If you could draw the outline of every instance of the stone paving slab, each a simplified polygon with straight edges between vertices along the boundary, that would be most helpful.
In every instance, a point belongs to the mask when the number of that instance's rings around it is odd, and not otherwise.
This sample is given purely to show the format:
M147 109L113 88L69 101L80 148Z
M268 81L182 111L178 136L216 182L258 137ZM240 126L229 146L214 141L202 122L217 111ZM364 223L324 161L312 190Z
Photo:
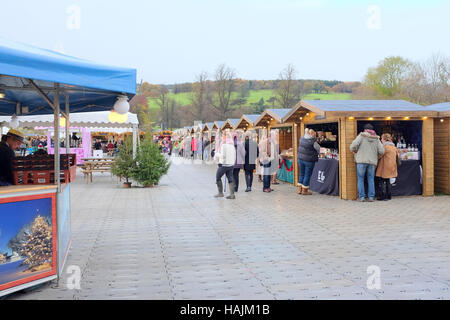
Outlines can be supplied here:
M214 199L215 187L214 181L216 166L200 165L173 165L157 187L150 189L140 188L124 189L108 175L94 174L94 183L86 184L80 178L72 184L72 245L62 278L33 290L10 295L8 299L187 299L245 300L250 299L358 299L450 299L450 197L400 197L388 202L361 203L318 194L308 197L296 195L296 188L286 184L274 185L275 192L268 194L262 192L262 184L255 179L252 193L243 192L245 180L242 173L240 189L235 200ZM81 269L81 289L68 290L68 268L74 265ZM368 266L378 266L380 270L380 289L367 289Z

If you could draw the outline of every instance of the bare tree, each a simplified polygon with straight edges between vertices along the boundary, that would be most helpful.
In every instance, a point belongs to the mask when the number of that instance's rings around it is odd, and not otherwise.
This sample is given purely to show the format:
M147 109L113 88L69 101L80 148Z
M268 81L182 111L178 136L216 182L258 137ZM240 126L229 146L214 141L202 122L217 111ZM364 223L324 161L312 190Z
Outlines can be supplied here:
M296 104L301 98L303 94L302 86L298 80L296 80L296 69L292 64L288 64L287 66L280 74L277 88L275 89L276 97L278 104L279 108L289 108Z
M231 99L232 93L234 90L234 86L235 74L233 70L225 65L226 64L221 64L217 69L215 74L214 93L214 98L212 102L212 105L218 114L221 119L226 119L232 110Z
M421 104L427 105L441 102L448 101L449 97L450 77L450 59L439 54L434 54L433 56L424 62L414 63L412 66L410 71L402 83L402 93L411 101Z
M173 126L175 115L175 111L177 107L177 102L173 99L169 98L169 89L165 86L161 85L159 88L159 94L156 101L160 108L160 118L163 128L166 129L173 128Z
M193 90L191 98L192 109L192 113L195 119L205 122L206 118L205 112L210 100L210 92L207 81L208 76L206 72L201 72L197 77L197 82L193 84Z
M426 97L425 95L426 103L431 104L441 102L446 100L444 96L449 86L450 76L450 59L439 54L433 54L422 66L427 84Z

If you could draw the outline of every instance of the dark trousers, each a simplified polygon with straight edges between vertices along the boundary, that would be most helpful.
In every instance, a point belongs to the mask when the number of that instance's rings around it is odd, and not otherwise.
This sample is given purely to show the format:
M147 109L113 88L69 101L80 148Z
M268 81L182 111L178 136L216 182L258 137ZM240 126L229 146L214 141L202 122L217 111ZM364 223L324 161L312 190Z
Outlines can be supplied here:
M246 184L247 188L251 188L252 187L253 179L253 170L245 170L245 174Z
M271 163L269 162L268 164L264 164L264 168L263 183L263 190L271 188L270 187L271 178L270 169Z
M222 178L225 174L230 184L233 182L233 166L229 167L227 167L219 165L219 166L216 173L216 182L220 181Z
M233 179L235 187L235 192L238 192L239 182L239 175L241 168L234 168L233 171Z
M388 199L386 200L391 200L392 196L392 186L390 182L390 179L388 178L385 179L380 177L375 177L377 187L376 194L377 192L377 197L379 200L383 200Z

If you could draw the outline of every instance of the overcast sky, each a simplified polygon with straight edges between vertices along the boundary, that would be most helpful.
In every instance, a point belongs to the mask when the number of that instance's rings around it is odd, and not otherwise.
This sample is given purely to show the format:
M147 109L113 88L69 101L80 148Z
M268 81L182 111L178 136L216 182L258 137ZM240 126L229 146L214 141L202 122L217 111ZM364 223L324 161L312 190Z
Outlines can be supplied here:
M298 71L298 78L340 80L346 81L361 80L368 68L387 56L398 55L414 60L424 60L436 52L450 56L450 24L448 18L450 10L450 1L438 0L419 1L415 0L382 1L354 0L162 0L17 0L2 2L0 13L0 37L66 53L70 55L112 65L137 68L139 80L168 84L194 81L196 76L203 70L212 74L219 64L224 63L236 70L237 76L246 79L276 79L281 71L288 63L292 63Z

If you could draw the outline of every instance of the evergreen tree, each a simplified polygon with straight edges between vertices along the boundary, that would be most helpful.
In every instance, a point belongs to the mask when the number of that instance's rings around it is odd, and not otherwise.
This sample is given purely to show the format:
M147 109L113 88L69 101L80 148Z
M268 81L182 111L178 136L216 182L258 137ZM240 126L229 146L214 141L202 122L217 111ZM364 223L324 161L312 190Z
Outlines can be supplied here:
M158 183L163 175L167 174L170 167L170 163L160 151L157 144L154 143L151 138L147 138L143 141L142 141L137 153L136 158L136 165L133 170L133 174L132 175L135 180L145 186L150 186Z

